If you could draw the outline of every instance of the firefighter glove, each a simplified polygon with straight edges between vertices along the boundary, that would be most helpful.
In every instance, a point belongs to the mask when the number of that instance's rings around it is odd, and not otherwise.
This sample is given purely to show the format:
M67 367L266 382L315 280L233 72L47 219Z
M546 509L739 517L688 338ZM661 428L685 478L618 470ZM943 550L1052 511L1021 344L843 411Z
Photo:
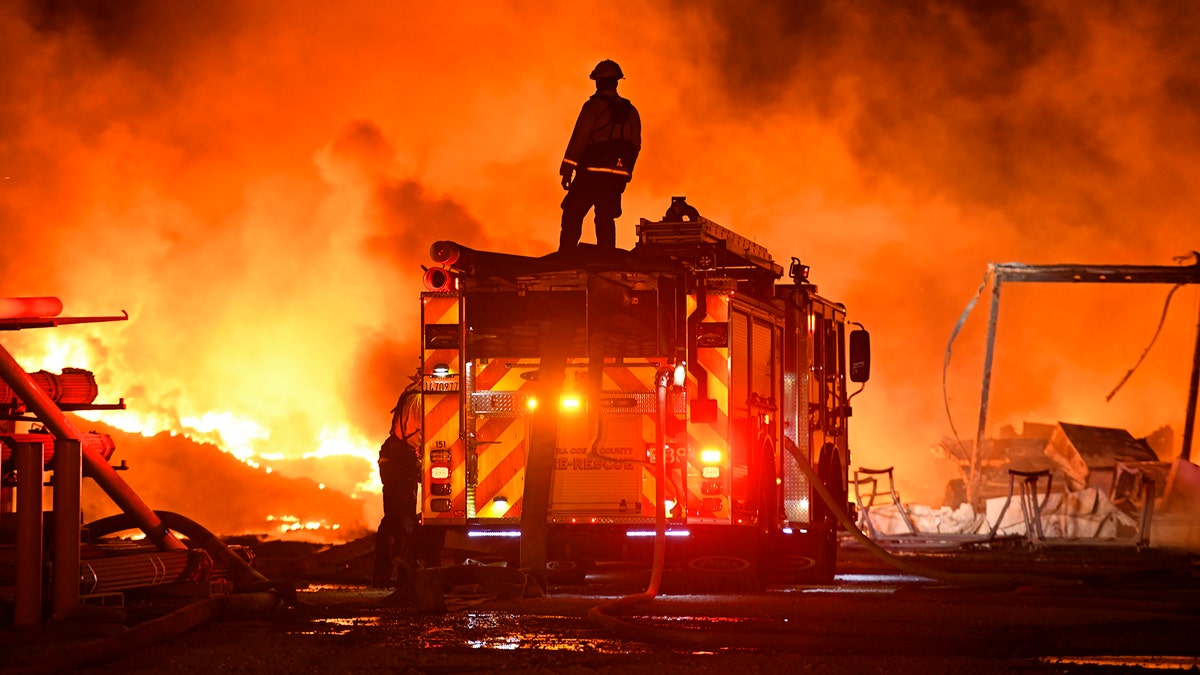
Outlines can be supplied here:
M563 161L560 166L560 170L561 182L563 189L569 189L574 172L574 166L567 161Z

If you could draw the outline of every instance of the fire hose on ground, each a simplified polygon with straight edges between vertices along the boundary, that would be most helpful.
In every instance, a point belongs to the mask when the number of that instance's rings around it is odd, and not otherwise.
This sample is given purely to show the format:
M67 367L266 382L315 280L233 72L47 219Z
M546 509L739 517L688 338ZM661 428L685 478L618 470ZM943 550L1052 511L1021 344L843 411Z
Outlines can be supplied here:
M656 439L655 475L656 485L656 525L651 577L646 591L614 599L591 608L587 614L590 621L627 639L686 647L771 648L797 648L796 634L757 634L667 629L633 623L612 615L634 606L652 602L658 595L664 571L666 538L665 487L665 411L669 371L663 369L655 376L658 413ZM963 573L932 569L906 561L884 549L862 532L847 514L844 504L834 497L808 461L793 443L786 448L819 497L845 530L881 561L903 572L952 585L971 586L1079 586L1082 582L1075 579L1032 574L985 573Z
M215 535L193 520L176 513L165 511L154 511L156 515L167 529L183 534L187 539L205 550L212 558L215 563L224 567L237 592L252 592L270 590L278 594L281 599L291 605L299 604L294 588L286 583L272 581L240 557ZM137 528L137 523L127 514L119 514L94 521L87 526L93 536L103 536L124 530Z
M288 584L270 580L240 557L215 535L194 521L176 513L164 511L155 511L165 528L182 534L205 550L217 564L222 565L235 589L233 593L208 598L185 606L160 617L137 624L125 631L110 637L25 652L8 672L60 672L117 659L134 651L176 636L214 619L247 613L266 612L276 609L283 603L293 606L302 606L293 587ZM129 514L119 514L92 522L87 526L94 535L101 536L138 527L138 518Z

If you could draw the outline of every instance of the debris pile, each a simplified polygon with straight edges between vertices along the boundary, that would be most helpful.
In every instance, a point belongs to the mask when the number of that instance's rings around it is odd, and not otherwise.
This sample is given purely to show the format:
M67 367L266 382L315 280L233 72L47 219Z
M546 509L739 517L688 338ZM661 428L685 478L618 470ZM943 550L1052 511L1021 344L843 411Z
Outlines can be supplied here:
M1008 426L999 437L985 440L981 451L975 504L965 500L972 449L955 440L945 440L934 450L959 464L964 476L947 486L945 505L938 507L906 503L860 504L860 525L878 538L958 535L966 539L1025 538L1037 543L1049 541L1122 544L1200 550L1200 470L1188 460L1160 461L1158 448L1171 448L1171 430L1164 427L1146 438L1136 438L1124 429L1059 422L1054 425L1027 423L1019 435Z

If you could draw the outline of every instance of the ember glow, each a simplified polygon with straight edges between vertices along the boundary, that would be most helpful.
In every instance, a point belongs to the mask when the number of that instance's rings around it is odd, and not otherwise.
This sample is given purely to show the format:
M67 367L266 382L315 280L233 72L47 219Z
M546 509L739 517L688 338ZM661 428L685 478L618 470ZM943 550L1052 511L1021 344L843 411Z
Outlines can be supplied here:
M265 520L269 523L276 524L277 531L276 534L284 535L301 530L310 532L326 530L335 532L340 529L340 524L330 524L323 520L319 521L310 521L302 522L300 518L292 515L286 515L280 516L268 515Z
M768 247L779 261L800 256L823 293L842 300L874 336L873 380L854 406L853 465L895 467L904 498L938 503L948 473L927 448L950 433L942 401L942 364L948 336L990 261L1163 264L1196 248L1200 163L1200 5L1189 3L896 3L578 2L533 8L522 2L272 3L57 2L25 0L0 7L0 233L0 296L60 296L65 315L130 313L130 321L5 334L5 344L28 370L93 369L105 403L124 397L128 410L96 414L105 423L149 435L165 430L216 444L252 467L311 479L366 500L368 522L378 522L376 459L396 398L417 365L417 300L428 247L436 239L533 256L554 250L562 195L556 172L574 117L592 88L586 74L599 59L614 57L628 74L620 89L644 117L644 148L618 224L618 246L632 247L637 218L659 219L673 195L686 195L702 214ZM1141 436L1166 423L1181 429L1197 310L1197 289L1180 290L1154 351L1111 404L1103 401L1153 334L1168 288L1006 288L991 407L994 425L1063 420L1126 427ZM948 380L955 425L974 436L985 306L959 335Z

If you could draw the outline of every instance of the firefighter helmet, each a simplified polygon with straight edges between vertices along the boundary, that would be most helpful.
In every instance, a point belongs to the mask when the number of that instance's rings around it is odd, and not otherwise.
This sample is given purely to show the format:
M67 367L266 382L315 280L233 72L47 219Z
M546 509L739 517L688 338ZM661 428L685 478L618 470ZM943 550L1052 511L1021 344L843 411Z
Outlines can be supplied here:
M623 73L619 65L614 60L606 59L598 63L589 76L593 80L606 78L619 79L623 79Z

